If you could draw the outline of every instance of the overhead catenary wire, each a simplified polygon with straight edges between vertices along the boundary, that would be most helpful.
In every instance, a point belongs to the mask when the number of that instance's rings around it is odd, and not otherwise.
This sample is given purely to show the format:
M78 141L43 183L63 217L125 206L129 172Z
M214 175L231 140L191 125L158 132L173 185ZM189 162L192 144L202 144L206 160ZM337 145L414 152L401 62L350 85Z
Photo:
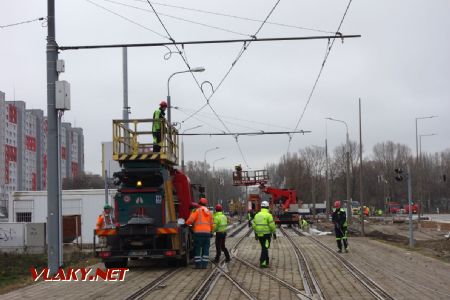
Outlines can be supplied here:
M201 133L181 133L177 135L190 136L230 136L228 135L237 136L250 136L271 135L284 135L289 134L298 133L302 134L311 133L311 131L299 130L295 131L269 131L247 132L223 132Z
M0 25L0 27L1 29L9 27L13 27L16 26L30 23L39 21L43 21L47 19L43 17L38 17L40 18L37 18L29 20L13 23L4 25Z
M311 100L316 88L323 71L328 58L331 51L335 42L336 38L333 38L331 43L329 39L327 46L327 50L325 54L324 58L322 62L321 67L310 92L307 100L304 106L296 125L294 129L294 131L298 129L300 123L303 118L307 108ZM353 0L349 0L349 1L346 8L344 13L341 19L338 27L336 31L336 34L340 34L340 30L344 21L348 11ZM287 152L289 152L292 141L293 136L295 135L291 135L288 142Z
M217 87L213 90L212 94L208 97L205 95L195 75L191 71L191 73L203 95L206 99L207 104L217 117L224 127L225 129L229 131L228 127L226 125L220 118L210 104L210 101L222 84L223 82L228 76L234 66L247 48L247 47L244 43L243 49L238 56L238 57L232 64L229 70L222 79ZM258 34L264 25L267 20L272 14L275 9L278 5L281 0L277 0L277 1L265 19L256 32L252 37L256 39L257 34ZM172 37L155 9L149 0L146 0L154 12L156 16L166 32L170 36L171 41L175 43L175 41ZM248 168L250 168L239 144L238 138L239 137L235 136L235 140L241 156L245 163ZM182 59L188 66L190 70L190 68L186 60L183 55L181 55ZM174 46L179 50L177 45Z
M213 97L222 85L223 83L229 75L234 67L240 59L245 51L247 50L251 43L251 41L247 42L249 43L245 42L244 43L237 56L234 60L229 68L216 87L212 93L207 99L207 103L209 103ZM266 23L268 19L272 14L280 2L282 0L277 0L276 2L269 12L266 17L252 37L256 40L258 34ZM193 115L194 115L202 110L205 106L202 106L201 108L196 111ZM183 122L189 119L192 115L187 118L187 119L183 120Z
M241 20L261 23L263 20L246 17L210 11L201 9L191 8L180 6L161 3L151 1L155 5L166 7L175 8L183 10L196 12L206 14L219 16L237 19ZM276 22L272 22L266 21L267 24L296 29L311 31L325 33L333 33L335 32L325 30L307 27L287 24ZM145 0L131 0L129 1L141 2L145 2Z
M222 31L235 34L237 35L251 37L249 34L247 34L239 32L229 29L213 25L211 25L204 23L183 18L163 13L159 12L159 16L160 15L177 20L202 26L205 27ZM127 7L132 8L139 10L153 13L153 11L151 10L135 6L112 0L101 0L107 2L108 2Z
M246 123L262 125L267 126L274 128L288 129L292 128L287 126L282 126L274 124L263 122L251 120L228 116L226 115L221 115L219 114L223 119L227 119L244 122ZM212 118L214 117L210 114L205 112L202 112L197 115L200 115L206 118ZM238 123L227 121L227 123L232 124L246 128L253 129L253 128L246 126L244 126ZM189 109L182 107L176 107L175 109L182 111L190 111ZM184 114L188 115L190 114L186 113Z

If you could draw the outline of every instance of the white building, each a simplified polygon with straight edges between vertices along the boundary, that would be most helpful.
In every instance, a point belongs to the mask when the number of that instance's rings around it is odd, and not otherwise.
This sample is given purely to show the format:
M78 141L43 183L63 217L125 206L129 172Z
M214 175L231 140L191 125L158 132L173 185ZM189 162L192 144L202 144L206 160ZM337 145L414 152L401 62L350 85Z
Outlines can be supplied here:
M102 213L105 202L105 191L102 189L93 189L89 190L66 190L62 191L62 216L79 216L81 223L81 243L86 244L92 244L94 236L93 232L95 228L97 217ZM21 191L12 193L11 201L9 207L9 222L23 222L46 223L47 219L47 191ZM109 203L114 206L113 197L117 190L109 190Z
M113 160L113 143L111 142L102 142L102 174L103 178L106 170L109 179L113 177L114 172L117 172L121 171L120 165L117 161Z

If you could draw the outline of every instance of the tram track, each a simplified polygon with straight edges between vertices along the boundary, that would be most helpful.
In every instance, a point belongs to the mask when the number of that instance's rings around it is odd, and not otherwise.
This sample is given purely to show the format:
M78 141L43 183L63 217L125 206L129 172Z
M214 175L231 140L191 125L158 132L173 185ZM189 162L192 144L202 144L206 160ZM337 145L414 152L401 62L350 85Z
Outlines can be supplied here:
M332 249L327 245L317 239L310 236L305 235L293 227L292 229L298 236L306 237L313 241L322 248L328 252L348 270L350 274L362 284L367 291L377 299L386 299L391 300L396 299L386 291L379 285L358 268L351 263L343 257L339 255Z
M211 261L213 265L213 268L201 285L195 289L189 299L192 300L206 299L211 292L215 286L221 275L228 279L241 293L249 299L258 299L252 295L250 291L249 291L232 277L223 268L225 264L223 259L217 264ZM249 236L251 232L250 228L245 234L237 240L231 249L231 252L233 252L245 238ZM230 234L230 237L233 237L243 229L247 226L245 224L240 227Z
M325 299L325 297L313 271L309 263L304 254L300 248L293 240L291 236L281 227L279 228L281 233L285 236L292 246L298 263L299 271L301 275L303 281L303 285L306 293L310 296L316 299Z
M124 299L128 300L137 300L144 299L151 293L164 285L162 284L176 275L176 274L185 269L186 268L177 268L166 271L153 280L149 282L139 289ZM243 225L238 227L232 232L231 232L230 236L235 236L247 226ZM208 277L215 272L215 268L211 273ZM213 243L211 241L211 246Z

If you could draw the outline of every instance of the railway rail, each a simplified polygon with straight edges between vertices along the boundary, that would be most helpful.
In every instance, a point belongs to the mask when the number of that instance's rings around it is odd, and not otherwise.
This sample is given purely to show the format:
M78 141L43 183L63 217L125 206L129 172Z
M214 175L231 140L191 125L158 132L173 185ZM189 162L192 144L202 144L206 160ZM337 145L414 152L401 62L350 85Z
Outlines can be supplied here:
M129 296L124 299L129 300L137 300L146 298L151 292L157 289L163 285L163 283L172 277L179 272L185 268L175 268L177 269L172 269L162 274L150 282L146 284L141 288ZM236 229L231 232L230 236L236 236L240 231L246 227L246 225L242 225L237 227ZM214 270L210 273L215 273L215 268Z
M291 236L281 227L280 228L281 233L285 236L292 246L298 263L298 267L303 281L303 285L306 293L311 297L315 299L325 299L324 294L309 263L302 251L293 240Z
M224 258L217 264L213 263L213 268L206 278L198 288L194 290L190 298L188 299L193 300L206 299L212 290L222 274L224 277L231 281L234 286L240 291L249 299L257 299L246 289L233 278L223 269L224 265ZM243 240L251 234L251 228L245 234L236 241L231 251L232 252L236 249ZM233 237L245 227L248 226L245 224L239 227L234 232L230 234L230 237Z
M306 237L310 239L314 242L321 247L326 250L334 257L348 270L350 274L362 284L369 292L371 294L377 299L384 299L391 300L396 299L391 295L354 265L343 257L335 253L335 251L325 244L317 239L310 236L305 235L295 228L291 228L297 235Z

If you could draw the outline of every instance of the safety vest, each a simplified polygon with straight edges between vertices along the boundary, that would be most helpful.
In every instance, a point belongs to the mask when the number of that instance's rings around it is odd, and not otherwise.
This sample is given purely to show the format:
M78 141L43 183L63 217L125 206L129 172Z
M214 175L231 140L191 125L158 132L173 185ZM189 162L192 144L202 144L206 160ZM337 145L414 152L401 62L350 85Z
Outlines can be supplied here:
M191 214L186 222L187 225L193 225L193 229L194 233L211 233L213 230L213 226L214 226L211 212L204 206L202 206L198 208L192 213Z
M305 219L301 219L301 227L305 227L309 224L308 223Z
M227 228L227 217L222 213L224 212L216 212L214 215L213 220L214 218L214 231L217 232L226 232Z
M155 132L159 132L161 128L161 118L164 117L164 113L162 113L161 109L157 109L153 114L153 119L154 121L152 127L152 131Z
M262 236L266 234L276 233L275 232L276 229L273 217L266 208L262 208L261 211L254 216L252 226L255 232L258 236Z
M100 215L99 216L97 220L97 229L104 229L113 228L114 226L112 216L111 214L107 215L105 215L104 213Z

